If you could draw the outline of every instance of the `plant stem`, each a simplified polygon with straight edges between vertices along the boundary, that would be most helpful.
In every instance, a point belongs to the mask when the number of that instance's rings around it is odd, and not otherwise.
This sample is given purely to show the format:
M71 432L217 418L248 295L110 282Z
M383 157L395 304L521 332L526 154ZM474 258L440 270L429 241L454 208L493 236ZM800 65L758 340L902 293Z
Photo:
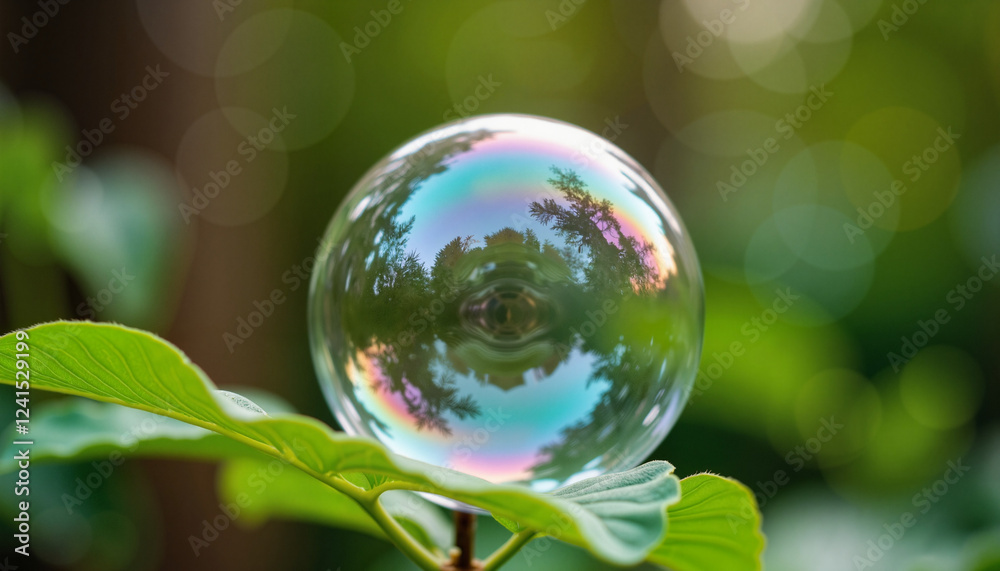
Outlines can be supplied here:
M463 511L457 510L454 513L455 529L455 544L459 551L453 563L455 569L465 571L474 569L473 565L474 551L474 544L476 524L476 515Z
M483 562L483 571L491 571L499 568L504 564L529 542L534 538L537 532L533 530L526 530L514 534L498 549Z
M384 508L378 500L378 499L359 502L379 525L393 544L411 560L426 571L439 571L441 567L440 562L428 551L421 545L414 540Z

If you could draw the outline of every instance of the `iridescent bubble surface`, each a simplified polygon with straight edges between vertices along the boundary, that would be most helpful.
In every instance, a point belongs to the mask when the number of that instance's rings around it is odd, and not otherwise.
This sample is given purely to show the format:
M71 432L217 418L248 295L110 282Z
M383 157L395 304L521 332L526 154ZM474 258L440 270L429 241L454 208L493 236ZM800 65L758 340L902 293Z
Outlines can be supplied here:
M660 443L679 416L697 369L703 333L703 285L693 246L672 204L644 169L618 148L594 134L563 122L521 115L487 115L450 123L412 139L373 167L352 190L334 216L319 249L310 294L310 334L315 364L330 405L347 433L372 436L400 455L472 474L494 482L522 482L544 492L583 478L634 467Z

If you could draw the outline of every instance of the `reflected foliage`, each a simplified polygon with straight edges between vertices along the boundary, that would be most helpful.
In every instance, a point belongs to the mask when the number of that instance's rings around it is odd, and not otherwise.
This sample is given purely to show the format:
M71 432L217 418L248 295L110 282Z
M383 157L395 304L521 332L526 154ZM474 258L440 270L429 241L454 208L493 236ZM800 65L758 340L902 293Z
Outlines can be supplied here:
M416 220L382 216L378 220L391 220L392 224L378 226L374 215L369 215L371 258L351 267L362 273L354 290L358 300L343 309L354 346L368 348L358 360L369 369L373 389L395 393L418 428L450 434L449 418L467 419L483 413L471 395L460 393L458 378L466 376L508 391L524 384L526 374L543 380L574 355L591 354L598 360L591 377L580 382L608 385L588 420L566 428L561 439L540 451L539 472L545 472L548 464L583 464L590 458L574 458L573 443L590 438L629 402L642 401L657 373L656 356L648 338L628 340L591 332L578 316L607 314L607 305L617 308L633 299L652 295L659 276L652 259L653 246L625 232L610 200L596 200L576 171L554 167L547 182L553 195L530 203L529 213L538 230L507 226L482 236L456 236L442 247L429 265L414 251L407 249L407 239ZM546 334L534 344L545 349L531 358L503 360L489 344L509 339L509 350L516 353L517 342L530 343L534 331ZM474 293L480 285L514 279L535 285L543 294L522 287L492 288L480 296ZM410 184L415 191L420 182L446 166L402 176L393 184ZM557 313L539 298L559 299L560 309ZM386 204L385 209L398 212L403 204ZM600 441L617 437L613 431L600 436ZM448 147L454 152L462 152L463 145ZM433 164L445 165L448 154Z

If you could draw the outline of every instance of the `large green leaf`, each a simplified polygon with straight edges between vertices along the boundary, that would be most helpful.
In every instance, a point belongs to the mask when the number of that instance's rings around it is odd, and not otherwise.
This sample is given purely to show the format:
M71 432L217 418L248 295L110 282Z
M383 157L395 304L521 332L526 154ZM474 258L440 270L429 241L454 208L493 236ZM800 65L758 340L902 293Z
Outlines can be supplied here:
M760 529L761 522L755 499L749 489L734 480L710 474L699 474L681 480L682 499L668 509L669 530L661 545L649 556L649 560L677 571L734 570L755 570L761 568L761 556L765 541Z
M211 381L174 346L149 333L115 325L80 322L55 322L28 329L32 388L88 397L160 414L222 434L272 456L277 457L346 494L361 498L367 483L384 481L378 478L346 479L343 473L356 472L384 476L389 486L439 494L490 511L499 519L517 522L521 528L541 531L558 530L558 539L586 548L608 562L628 565L642 560L662 539L667 506L677 501L678 484L666 462L619 475L620 488L610 488L611 480L602 479L599 501L589 498L582 502L566 497L535 493L519 486L491 484L481 479L396 456L371 440L345 436L313 418L295 415L268 416L243 409L217 393ZM0 382L14 384L14 333L0 337ZM649 500L645 508L630 515L629 509L639 507L638 497ZM660 514L652 520L649 513Z

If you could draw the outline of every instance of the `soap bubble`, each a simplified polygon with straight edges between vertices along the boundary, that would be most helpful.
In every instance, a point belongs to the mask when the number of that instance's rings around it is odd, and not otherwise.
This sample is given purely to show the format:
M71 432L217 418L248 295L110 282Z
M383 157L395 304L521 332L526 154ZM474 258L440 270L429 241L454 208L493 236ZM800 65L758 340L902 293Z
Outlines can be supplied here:
M563 122L521 115L486 115L450 123L418 136L375 165L352 190L334 216L319 249L311 285L309 317L313 357L324 391L340 424L350 434L372 436L400 455L465 472L497 483L518 481L544 492L581 479L633 467L657 447L678 418L697 370L703 333L703 285L694 249L675 209L649 174L623 151L594 134Z

